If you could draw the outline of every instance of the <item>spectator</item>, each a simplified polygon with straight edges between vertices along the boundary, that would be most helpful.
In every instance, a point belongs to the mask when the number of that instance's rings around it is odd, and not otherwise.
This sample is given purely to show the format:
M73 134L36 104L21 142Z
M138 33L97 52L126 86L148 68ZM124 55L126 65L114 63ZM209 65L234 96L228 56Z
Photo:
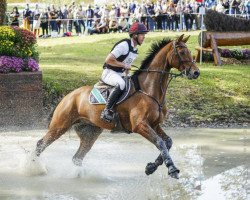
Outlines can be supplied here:
M41 14L39 10L38 4L37 3L35 9L33 13L33 17L34 21L33 22L33 31L34 35L39 37L40 33L40 25L41 23L40 18L40 14Z
M19 19L19 15L18 8L16 7L14 7L13 10L10 15L11 22L11 26L19 26L19 20L18 17Z
M64 15L63 17L62 9L59 9L57 12L57 19L56 20L57 28L58 36L60 34L62 22Z
M154 22L155 18L154 6L153 2L149 3L151 2L147 3L147 20L148 30L150 31L154 31L155 27L155 20Z
M136 7L136 5L135 0L132 0L129 4L129 13L130 13L134 14Z
M216 10L217 12L224 13L225 12L225 8L223 6L223 1L221 0L219 0L218 4L217 2Z
M79 12L77 11L79 11L77 7L75 7L73 11L73 23L75 27L76 35L79 36L80 36L81 32L79 26L80 28L79 22L78 18L79 20Z
M154 9L155 15L156 18L155 18L157 26L158 31L159 30L162 30L162 21L163 15L162 17L163 12L161 4L160 0L159 2L158 0Z
M84 20L86 17L86 13L83 9L82 5L80 5L78 12L78 17L79 21L78 19L79 25L79 30L81 34L82 32L82 35L85 31L85 20ZM82 26L83 28L84 29L81 28Z
M238 0L232 0L230 6L231 7L230 14L234 14L235 15L240 14L239 5L240 5L240 1Z
M128 30L128 23L126 19L124 19L126 18L122 16L119 18L118 25L118 31L121 32L127 32Z
M115 4L113 4L111 8L111 11L109 13L109 19L112 20L114 19L117 20L117 12Z
M72 33L70 32L72 32L73 24L73 8L71 5L68 10L68 32Z
M62 9L61 8L62 14L62 21L63 29L63 33L66 33L68 30L68 19L67 21L68 17L68 13L69 15L68 9L66 3Z
M120 7L120 12L121 16L123 16L128 22L129 14L129 10L126 3L125 2L121 8Z
M193 22L193 17L192 15L193 11L191 7L189 6L191 5L186 5L185 9L184 10L184 21L186 29L186 31L192 30Z
M55 7L54 6L53 4L52 7L49 13L50 22L51 30L52 32L56 32L57 33L58 32L56 20L58 17L58 13ZM55 34L55 35L56 36L58 34Z
M95 5L94 11L94 15L95 19L100 19L101 17L100 13L99 15L100 9L98 5Z
M111 19L109 23L109 32L113 32L111 33L116 32L117 32L118 28L118 24L116 19Z
M29 8L29 4L26 4L26 7L24 11L23 12L23 25L25 29L30 30L31 30L30 24L32 19L32 12Z
M49 20L48 10L46 9L44 9L41 14L40 16L42 31L42 37L44 38L48 37L48 18Z
M141 23L142 23L147 27L148 26L147 23L147 16L148 12L146 4L145 4L143 0L141 7Z
M88 29L88 33L91 35L95 33L97 33L97 26L99 25L100 21L100 19L97 19L93 22L95 23L91 26L93 27L87 27Z
M166 1L165 0L162 4L162 28L164 31L167 30L168 24L168 15L167 10L168 6Z
M140 4L137 4L134 12L135 18L136 18L140 21L138 22L141 22L142 13L142 9Z
M176 11L174 5L174 3L172 2L170 2L168 8L167 7L168 19L168 26L169 30L173 30L175 29L174 26L175 17Z
M248 0L247 2L246 0L245 7L247 15L247 19L250 19L250 0Z
M92 24L94 16L94 11L91 7L91 5L89 5L87 10L86 11L87 25L88 27L92 27Z
M229 14L229 10L230 6L229 0L224 0L222 4L222 6L223 6L225 11L224 12L225 14Z

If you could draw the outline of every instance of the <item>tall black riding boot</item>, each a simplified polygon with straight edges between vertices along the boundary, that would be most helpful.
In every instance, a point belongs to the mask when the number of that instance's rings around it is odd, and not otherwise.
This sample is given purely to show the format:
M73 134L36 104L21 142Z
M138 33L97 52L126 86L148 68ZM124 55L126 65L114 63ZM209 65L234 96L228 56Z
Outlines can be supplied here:
M107 101L106 108L102 111L101 115L101 119L102 119L107 122L112 122L114 118L114 114L112 110L113 106L115 105L122 93L122 90L121 90L119 85L117 85L112 92L109 97Z

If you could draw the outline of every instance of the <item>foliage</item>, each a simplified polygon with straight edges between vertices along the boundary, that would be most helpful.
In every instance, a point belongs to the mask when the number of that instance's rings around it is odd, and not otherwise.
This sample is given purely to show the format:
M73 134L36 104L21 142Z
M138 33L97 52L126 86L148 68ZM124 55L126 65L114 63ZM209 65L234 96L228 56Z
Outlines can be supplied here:
M39 54L37 50L36 39L32 32L18 27L0 26L0 44L1 42L0 51L0 72L3 73L15 72L26 71L38 71L38 66Z
M2 26L1 28L0 26L0 40L1 44L0 51L0 55L13 56L24 58L32 57L38 61L39 57L35 44L36 44L36 39L33 33L27 30L17 27Z

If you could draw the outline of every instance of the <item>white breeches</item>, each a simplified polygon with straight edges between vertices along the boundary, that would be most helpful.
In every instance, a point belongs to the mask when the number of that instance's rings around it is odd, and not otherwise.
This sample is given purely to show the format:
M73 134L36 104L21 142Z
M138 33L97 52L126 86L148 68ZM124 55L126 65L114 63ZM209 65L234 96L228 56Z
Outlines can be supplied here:
M119 85L121 90L124 90L125 86L125 82L123 78L122 79L122 74L124 73L120 72L116 72L110 69L104 69L102 74L101 79L106 83L110 85L115 86L118 84Z

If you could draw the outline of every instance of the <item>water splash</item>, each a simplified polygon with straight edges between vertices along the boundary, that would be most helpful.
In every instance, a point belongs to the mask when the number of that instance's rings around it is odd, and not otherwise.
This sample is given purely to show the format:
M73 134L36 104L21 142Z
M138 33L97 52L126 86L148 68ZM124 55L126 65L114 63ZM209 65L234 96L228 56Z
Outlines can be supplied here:
M28 176L34 176L43 175L47 174L47 170L45 165L41 159L41 158L36 156L35 152L27 152L26 154L20 162L20 173L25 175Z

